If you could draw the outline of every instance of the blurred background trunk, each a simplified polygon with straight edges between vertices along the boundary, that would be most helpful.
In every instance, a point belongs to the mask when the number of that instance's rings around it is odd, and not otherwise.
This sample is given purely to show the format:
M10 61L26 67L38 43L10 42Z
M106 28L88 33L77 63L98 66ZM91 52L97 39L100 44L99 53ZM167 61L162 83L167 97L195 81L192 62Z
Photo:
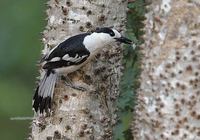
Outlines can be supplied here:
M142 46L144 55L143 60L141 79L141 85L138 91L138 104L136 108L136 114L134 117L135 120L133 124L133 135L136 140L200 140L200 134L200 77L200 2L196 0L178 0L180 1L172 0L154 0L147 8L149 12L146 14L145 29L145 34L144 38L145 42Z
M113 130L111 129L116 122L116 107L114 103L119 94L119 84L122 67L121 63L122 57L122 49L119 45L113 44L116 46L111 46L109 50L108 49L102 50L102 53L97 56L95 60L88 64L78 71L71 74L69 76L75 84L87 86L89 90L85 92L78 91L65 86L62 81L58 81L54 94L53 109L53 113L51 116L41 117L35 116L32 125L32 139L37 140L66 139L77 140L100 140L105 139L107 140L112 139ZM114 26L119 30L124 30L126 17L127 6L127 2L123 0L94 1L92 0L51 0L48 2L47 19L48 23L44 32L42 40L45 46L43 53L46 53L47 50L54 47L70 36L93 29L93 27L104 26Z

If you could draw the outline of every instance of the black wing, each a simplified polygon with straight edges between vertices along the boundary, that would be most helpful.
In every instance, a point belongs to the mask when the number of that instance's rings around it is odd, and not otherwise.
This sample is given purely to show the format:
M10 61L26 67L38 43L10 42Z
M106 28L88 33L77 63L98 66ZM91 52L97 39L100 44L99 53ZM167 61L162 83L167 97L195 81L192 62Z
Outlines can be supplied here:
M89 35L89 33L84 33L86 34L82 34L71 37L60 44L43 60L47 62L46 63L43 67L45 69L54 69L68 66L81 64L82 63L87 60L88 56L89 58L90 53L85 47L83 44L83 39L84 41L85 36Z

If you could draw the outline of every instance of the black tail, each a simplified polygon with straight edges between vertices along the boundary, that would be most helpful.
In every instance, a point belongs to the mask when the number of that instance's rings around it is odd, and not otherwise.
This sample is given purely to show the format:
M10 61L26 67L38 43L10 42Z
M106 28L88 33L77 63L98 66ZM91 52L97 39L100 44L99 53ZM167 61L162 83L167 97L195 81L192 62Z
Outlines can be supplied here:
M53 96L55 85L57 78L57 74L54 72L45 72L45 74L44 75L39 83L39 84L35 92L35 94L33 98L33 107L36 112L40 111L40 113L47 112L48 112L50 108L51 110L51 103Z

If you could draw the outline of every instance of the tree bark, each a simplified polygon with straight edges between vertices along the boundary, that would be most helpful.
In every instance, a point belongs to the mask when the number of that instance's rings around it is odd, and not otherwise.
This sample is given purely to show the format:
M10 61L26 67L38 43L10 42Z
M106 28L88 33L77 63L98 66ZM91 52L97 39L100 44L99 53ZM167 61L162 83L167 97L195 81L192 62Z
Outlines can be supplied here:
M88 90L84 92L73 89L65 86L61 80L57 82L54 94L53 107L53 113L49 116L39 116L35 115L32 125L32 133L31 139L38 140L64 139L67 140L101 140L105 139L107 140L112 139L112 128L116 121L116 107L114 103L119 93L119 84L122 67L121 63L122 55L122 51L121 46L117 45L109 46L108 49L104 49L94 60L76 72L68 75L76 85L86 86ZM123 30L125 23L127 6L127 2L123 0L102 0L98 1L94 0L51 0L48 2L47 19L48 23L44 32L43 33L44 35L42 39L45 47L42 54L48 53L49 49L54 47L70 36L91 30L93 27L104 26L114 26L119 30Z
M136 112L134 118L135 120L133 124L133 132L135 140L199 140L200 138L200 81L200 12L200 2L196 0L154 0L151 5L147 7L149 11L146 15L146 19L145 36L144 35L145 42L142 46L144 55L143 60L143 70L141 76L141 85L138 91L138 104L136 108Z

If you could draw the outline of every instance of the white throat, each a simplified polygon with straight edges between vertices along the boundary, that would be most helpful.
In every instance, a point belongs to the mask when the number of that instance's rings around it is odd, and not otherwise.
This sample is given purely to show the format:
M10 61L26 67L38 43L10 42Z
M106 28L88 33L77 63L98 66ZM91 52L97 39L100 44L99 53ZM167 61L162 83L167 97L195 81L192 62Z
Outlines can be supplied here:
M110 43L111 43L110 36L104 33L93 33L90 35L86 36L83 43L85 46L89 51L95 53L93 52L97 52L97 51Z

